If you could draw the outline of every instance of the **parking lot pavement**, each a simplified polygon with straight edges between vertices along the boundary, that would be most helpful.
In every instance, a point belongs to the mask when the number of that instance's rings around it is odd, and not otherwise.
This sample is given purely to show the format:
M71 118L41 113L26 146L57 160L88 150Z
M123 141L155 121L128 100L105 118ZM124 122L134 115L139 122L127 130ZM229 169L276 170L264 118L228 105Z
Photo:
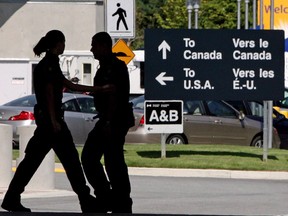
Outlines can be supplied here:
M134 176L151 176L174 177L193 177L216 178L244 179L250 179L273 180L288 180L288 172L281 172L255 171L245 171L225 170L187 169L182 169L160 168L147 168L129 167L129 175ZM74 196L74 192L63 190L49 190L45 191L25 191L22 196L23 198L46 197ZM55 163L55 172L65 172L65 171L60 163ZM0 188L0 200L2 200L5 192L7 188ZM13 170L15 170L15 164L14 162Z
M67 215L85 215L80 212L77 197L74 192L64 187L55 187L60 189L41 191L25 191L22 196L23 200L23 204L32 208L34 212L29 214L17 213L19 214L5 212L0 206L0 215L28 215ZM179 177L187 178L190 183L189 177L200 177L202 183L203 178L214 178L226 180L227 179L261 179L268 182L272 179L278 182L277 180L288 180L288 173L284 172L251 172L223 170L210 170L188 169L170 169L148 168L135 168L130 167L129 172L132 178L136 178L140 176L145 176L149 178L149 176L156 177L174 177L179 180ZM64 182L69 182L63 174L64 170L61 164L56 164L55 171L57 176L63 176ZM142 214L141 212L146 211L145 208L137 211L140 213L134 215L141 216L157 216L160 214ZM5 188L0 188L0 202L1 204L5 192ZM189 211L187 215L199 215ZM184 214L169 214L182 216ZM210 216L216 215L214 211L214 215L211 211ZM164 212L161 216L169 215ZM276 214L272 216L281 216ZM205 216L206 211L202 216ZM253 216L253 213L248 215ZM222 214L216 214L219 216ZM145 202L145 195L144 200Z

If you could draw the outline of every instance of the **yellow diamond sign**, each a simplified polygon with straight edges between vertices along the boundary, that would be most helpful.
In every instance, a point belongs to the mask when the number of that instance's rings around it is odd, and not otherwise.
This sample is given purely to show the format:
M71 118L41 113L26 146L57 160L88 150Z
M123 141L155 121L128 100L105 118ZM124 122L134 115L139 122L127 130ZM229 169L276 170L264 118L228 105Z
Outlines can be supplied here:
M135 55L131 49L129 48L124 40L121 39L117 41L113 47L112 50L113 53L116 53L118 59L119 59L125 62L126 64L126 65L133 59Z

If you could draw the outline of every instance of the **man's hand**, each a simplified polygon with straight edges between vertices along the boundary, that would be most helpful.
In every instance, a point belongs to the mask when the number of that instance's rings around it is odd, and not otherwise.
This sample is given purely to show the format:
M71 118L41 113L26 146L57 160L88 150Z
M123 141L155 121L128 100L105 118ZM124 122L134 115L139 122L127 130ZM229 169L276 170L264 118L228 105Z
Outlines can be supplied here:
M106 84L108 85L101 86L101 92L114 92L116 89L115 85L111 84Z
M52 128L54 133L56 134L60 132L62 128L61 129L61 125L58 121L54 120L56 121L52 121Z

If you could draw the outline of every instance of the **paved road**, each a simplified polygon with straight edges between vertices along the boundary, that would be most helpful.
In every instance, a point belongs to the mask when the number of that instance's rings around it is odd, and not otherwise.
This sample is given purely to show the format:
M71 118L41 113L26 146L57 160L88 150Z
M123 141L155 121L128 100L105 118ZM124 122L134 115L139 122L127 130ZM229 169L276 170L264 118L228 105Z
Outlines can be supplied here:
M139 175L131 175L132 195L134 202L133 211L137 214L156 214L211 215L255 215L259 216L270 215L288 215L288 180L271 180L249 179L217 178L188 177L155 176ZM77 198L72 191L68 181L64 173L56 173L56 190L43 192L26 192L23 196L23 204L31 208L35 212L80 212ZM4 210L0 208L0 214Z

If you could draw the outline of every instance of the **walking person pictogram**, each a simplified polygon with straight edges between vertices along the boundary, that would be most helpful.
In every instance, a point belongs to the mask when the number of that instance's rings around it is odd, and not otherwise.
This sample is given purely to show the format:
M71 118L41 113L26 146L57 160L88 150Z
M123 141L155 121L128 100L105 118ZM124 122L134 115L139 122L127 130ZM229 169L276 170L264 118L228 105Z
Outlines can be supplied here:
M115 29L119 30L119 26L121 21L122 21L124 25L126 30L128 30L128 27L126 22L125 17L127 17L126 10L124 10L124 9L119 6L121 6L120 3L117 3L117 6L118 8L116 12L111 15L113 16L117 15L119 16L117 22L117 28Z

